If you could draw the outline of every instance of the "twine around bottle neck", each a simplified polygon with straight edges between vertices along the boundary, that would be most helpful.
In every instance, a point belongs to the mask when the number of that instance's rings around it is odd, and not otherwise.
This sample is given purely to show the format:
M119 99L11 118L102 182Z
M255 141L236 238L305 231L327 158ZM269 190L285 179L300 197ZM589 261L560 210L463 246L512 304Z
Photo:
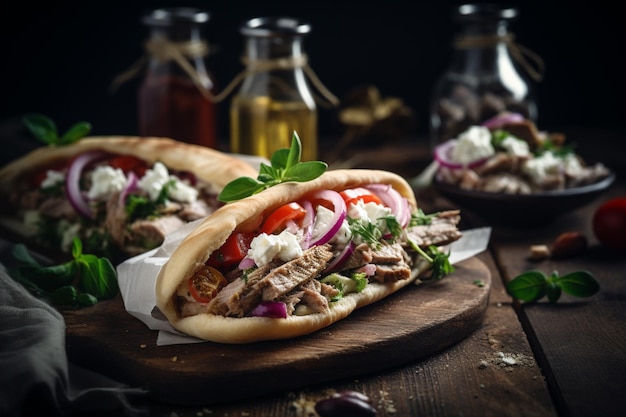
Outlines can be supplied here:
M238 74L234 78L221 93L215 95L205 88L197 71L189 61L189 59L205 57L209 52L208 44L204 41L173 42L163 37L150 39L145 45L146 54L127 70L119 75L113 81L110 88L113 92L122 84L135 77L151 58L163 62L174 61L188 75L202 94L211 102L218 103L224 100L247 76L269 71L302 68L308 76L313 84L332 107L339 106L339 99L327 89L309 65L306 55L273 59L260 59L250 60L246 57L241 59L246 68ZM325 105L323 101L317 100L320 104Z
M242 62L245 66L245 69L238 73L220 94L218 97L222 99L229 95L246 77L261 73L279 70L290 70L298 68L302 68L315 87L322 95L326 101L316 100L320 105L327 107L334 107L338 106L340 102L338 98L327 89L313 70L309 65L307 56L304 54L297 56L293 56L269 59L250 59L246 56L242 57Z
M145 45L145 54L127 70L116 77L113 81L110 89L114 91L122 84L135 77L151 58L163 63L173 61L186 73L202 94L210 101L216 102L217 98L205 87L200 76L194 66L190 63L190 59L203 58L209 54L209 47L206 41L201 40L197 40L181 42L173 42L163 37L156 37L147 41Z
M543 79L545 68L545 64L542 58L536 53L514 41L514 34L505 34L503 35L465 35L457 37L453 43L454 48L458 49L491 48L503 42L512 56L537 83ZM535 67L530 62L534 63Z

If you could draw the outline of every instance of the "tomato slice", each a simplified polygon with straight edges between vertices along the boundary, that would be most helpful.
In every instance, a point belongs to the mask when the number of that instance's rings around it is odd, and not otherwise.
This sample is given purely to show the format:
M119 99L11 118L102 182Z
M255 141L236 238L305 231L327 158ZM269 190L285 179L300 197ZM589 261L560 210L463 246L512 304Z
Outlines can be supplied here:
M280 207L267 217L261 227L262 232L269 234L279 231L285 227L288 221L298 222L304 218L306 214L306 210L297 202L291 202Z
M346 208L350 206L350 204L355 204L359 201L363 201L363 203L368 203L372 202L377 204L384 205L378 196L377 197L374 193L367 189L362 187L356 187L358 188L349 189L339 192L346 204Z
M211 254L206 264L222 271L229 269L240 262L246 255L250 247L250 244L255 235L254 233L246 232L235 232L230 236L222 246Z
M140 177L142 177L145 173L148 168L148 164L143 160L137 157L129 155L123 155L121 156L116 156L110 159L108 163L111 167L116 168L122 169L126 174L132 171Z
M224 286L228 283L224 276L219 271L212 267L208 266L205 266L188 280L188 284L189 292L195 300L201 303L207 303L211 301Z

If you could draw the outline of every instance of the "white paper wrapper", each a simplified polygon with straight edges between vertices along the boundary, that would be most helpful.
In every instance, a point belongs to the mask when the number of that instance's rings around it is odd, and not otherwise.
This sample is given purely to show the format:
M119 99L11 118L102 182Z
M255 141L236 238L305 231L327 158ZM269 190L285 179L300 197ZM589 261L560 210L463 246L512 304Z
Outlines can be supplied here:
M156 306L156 296L155 291L157 277L161 268L165 263L179 242L195 228L197 222L192 222L167 237L161 247L141 255L129 259L117 267L119 285L126 309L129 313L143 322L151 329L158 331L157 346L166 345L204 342L203 340L183 334L174 329ZM486 250L490 238L491 228L486 227L463 231L463 237L450 245L450 262L454 264L470 258Z

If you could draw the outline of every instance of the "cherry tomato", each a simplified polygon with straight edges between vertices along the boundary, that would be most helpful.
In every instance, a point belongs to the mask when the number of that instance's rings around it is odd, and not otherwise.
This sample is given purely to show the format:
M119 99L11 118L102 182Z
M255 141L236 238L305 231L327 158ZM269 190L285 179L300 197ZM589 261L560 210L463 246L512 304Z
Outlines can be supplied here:
M598 207L594 214L592 221L593 232L600 243L607 247L617 249L626 249L626 197L610 199Z
M269 234L279 231L285 227L288 221L298 222L306 215L306 211L299 203L291 202L280 207L267 217L261 227L262 232Z
M196 273L193 277L189 279L188 284L189 292L195 300L201 303L207 303L212 300L223 287L227 285L227 281L223 275L217 270L209 266L204 266L201 270Z
M122 169L126 174L132 171L140 177L144 175L148 167L147 163L143 160L137 157L128 155L124 155L120 156L116 156L110 159L108 163L111 167L116 168Z
M232 234L220 248L212 253L206 264L219 270L224 271L239 263L246 255L249 249L251 242L255 235L255 234L247 232L236 232Z
M355 204L359 201L363 201L363 203L367 203L372 202L378 204L383 204L379 197L367 189L362 187L357 188L349 189L340 192L340 194L349 208L350 204Z

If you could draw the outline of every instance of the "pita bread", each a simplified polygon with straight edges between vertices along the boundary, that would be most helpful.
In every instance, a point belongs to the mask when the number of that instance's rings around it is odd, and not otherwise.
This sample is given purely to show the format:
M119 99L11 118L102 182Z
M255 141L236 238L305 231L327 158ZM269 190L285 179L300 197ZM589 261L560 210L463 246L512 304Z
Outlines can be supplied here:
M24 184L24 180L48 168L53 168L84 152L97 150L108 152L112 154L138 157L151 165L158 161L164 164L170 171L189 172L209 184L217 191L221 190L226 184L236 178L243 176L257 177L258 170L245 161L213 149L177 141L169 138L124 136L94 136L84 138L71 145L53 147L49 146L38 148L3 167L0 171L0 191L6 196L13 194ZM14 207L3 207L9 204L6 200L2 205L3 216L0 220L4 228L11 231L18 237L31 238L33 234L33 230L28 230L17 217L17 213ZM118 242L114 244L122 251L121 256L138 254L146 250L140 245L124 245Z
M178 287L209 259L210 254L221 246L234 231L253 231L259 226L264 215L268 215L274 210L315 190L329 189L339 191L364 185L380 183L392 185L399 193L407 199L413 212L418 208L412 189L403 178L391 172L372 170L329 170L318 178L310 182L280 184L250 197L227 204L205 220L181 242L161 270L157 280L156 291L157 305L175 328L187 334L213 342L238 344L266 340L287 339L311 333L346 317L354 310L377 301L407 285L429 267L428 263L413 265L414 270L411 278L387 284L369 283L362 292L348 294L338 301L333 303L329 314L318 313L301 316L290 316L285 319L254 317L235 318L203 313L180 318L175 301Z
M170 169L192 172L201 179L214 184L220 189L233 179L242 176L257 177L258 171L244 161L216 150L173 140L169 138L122 136L95 136L84 138L71 145L55 147L40 147L3 167L0 171L0 191L5 194L12 190L16 181L21 177L67 160L81 153L92 150L103 150L115 154L136 156L150 163L161 161Z

